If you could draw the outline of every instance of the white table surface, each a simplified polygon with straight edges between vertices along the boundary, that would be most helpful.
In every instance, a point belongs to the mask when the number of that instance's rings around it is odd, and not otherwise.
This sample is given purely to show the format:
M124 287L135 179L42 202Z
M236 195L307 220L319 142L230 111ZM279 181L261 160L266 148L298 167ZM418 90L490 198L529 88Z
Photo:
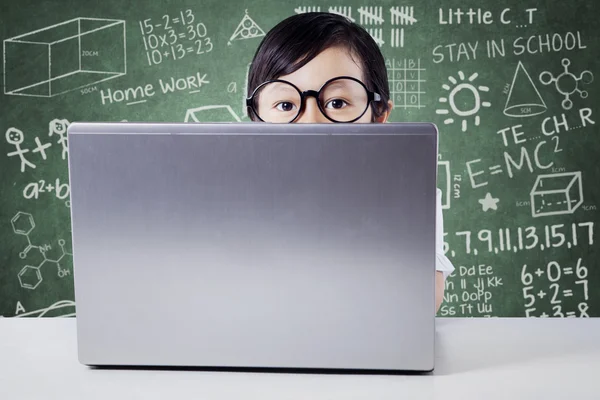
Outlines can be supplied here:
M474 399L483 400L506 399L571 399L575 400L600 399L600 318L570 319L498 318L465 319L441 318L437 320L436 349L436 368L433 373L421 375L361 375L207 371L203 370L97 369L79 364L77 357L75 319L55 318L32 319L0 318L0 399L12 400L23 399L104 399L233 399L237 400L254 399L330 399L367 399L371 400L394 399Z

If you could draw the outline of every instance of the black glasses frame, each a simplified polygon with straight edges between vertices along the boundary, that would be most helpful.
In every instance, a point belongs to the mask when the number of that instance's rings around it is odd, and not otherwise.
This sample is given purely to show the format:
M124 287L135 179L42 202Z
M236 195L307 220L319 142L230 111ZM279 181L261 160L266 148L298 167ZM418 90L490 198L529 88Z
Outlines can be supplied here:
M312 90L302 91L292 83L288 81L279 79L270 80L262 83L252 92L251 96L246 98L246 105L259 120L263 122L267 122L262 119L255 108L253 103L255 95L262 87L270 83L279 82L285 83L290 85L299 93L301 100L301 105L295 117L287 123L293 123L301 114L305 107L307 97L315 97L319 109L324 116L329 120L335 123L351 123L356 121L364 115L372 102L377 102L381 101L381 95L373 91L369 91L364 83L354 77L346 76L340 76L328 80L317 90ZM320 93L330 82L341 79L349 79L358 83L366 90L368 100L364 111L356 118L349 121L338 121L333 119L326 114L319 100Z

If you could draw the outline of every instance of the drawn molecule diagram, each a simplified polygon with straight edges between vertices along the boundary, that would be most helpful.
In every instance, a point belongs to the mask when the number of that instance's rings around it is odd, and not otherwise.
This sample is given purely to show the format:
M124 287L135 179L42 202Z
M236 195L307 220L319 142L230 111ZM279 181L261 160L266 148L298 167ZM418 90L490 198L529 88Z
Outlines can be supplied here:
M556 77L555 78L551 72L545 71L540 74L539 79L542 84L547 85L554 83L557 91L565 97L561 104L564 110L572 109L573 103L570 96L576 92L578 92L581 98L585 99L588 95L588 92L579 88L579 83L588 84L593 81L593 75L591 71L586 70L581 73L579 77L569 72L570 60L565 58L560 61L565 71Z
M57 269L57 274L59 278L63 278L71 274L70 270L62 268L60 264L66 256L73 256L65 248L65 239L59 239L57 244L61 247L57 258L49 258L49 254L53 247L47 244L41 246L33 245L30 238L31 233L35 227L35 222L31 214L20 211L11 219L12 228L15 234L24 236L27 240L27 245L24 250L19 253L19 258L24 259L29 258L32 265L27 264L22 268L18 274L19 282L22 288L34 290L40 285L43 279L42 277L41 268L48 264L54 264Z

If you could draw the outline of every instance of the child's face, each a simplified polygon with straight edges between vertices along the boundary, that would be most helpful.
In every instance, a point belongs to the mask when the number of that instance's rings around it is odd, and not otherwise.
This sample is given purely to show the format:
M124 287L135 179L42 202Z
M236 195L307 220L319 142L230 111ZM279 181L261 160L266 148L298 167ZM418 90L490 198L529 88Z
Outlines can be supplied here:
M351 57L346 49L338 47L326 49L301 68L290 74L278 77L278 79L289 81L298 87L301 91L312 90L318 90L324 83L330 79L341 76L350 76L364 82L364 77L361 68ZM315 97L308 97L303 111L295 122L302 123L327 123L331 122L320 112ZM370 106L363 116L355 122L360 123L369 123L372 119L372 110ZM388 111L375 120L378 122L385 122L389 115ZM390 111L393 105L389 101Z

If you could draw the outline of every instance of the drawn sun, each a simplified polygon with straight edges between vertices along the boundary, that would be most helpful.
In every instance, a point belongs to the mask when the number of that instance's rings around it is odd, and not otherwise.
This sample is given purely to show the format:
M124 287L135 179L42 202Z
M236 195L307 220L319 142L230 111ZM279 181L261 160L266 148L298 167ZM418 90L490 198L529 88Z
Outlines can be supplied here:
M492 103L481 100L480 92L489 92L489 88L485 86L476 86L472 82L478 77L477 73L472 74L466 82L464 72L458 71L459 81L451 75L448 79L453 85L443 84L442 88L450 92L448 97L439 97L439 103L448 103L453 114L462 118L462 131L465 132L468 126L467 117L475 115L474 120L475 126L479 126L480 122L480 118L477 114L482 107L490 107ZM441 108L436 110L436 114L446 115L451 112L446 108ZM447 118L443 123L447 125L455 122L455 118ZM460 108L457 104L457 97L459 94L462 98L462 103Z

